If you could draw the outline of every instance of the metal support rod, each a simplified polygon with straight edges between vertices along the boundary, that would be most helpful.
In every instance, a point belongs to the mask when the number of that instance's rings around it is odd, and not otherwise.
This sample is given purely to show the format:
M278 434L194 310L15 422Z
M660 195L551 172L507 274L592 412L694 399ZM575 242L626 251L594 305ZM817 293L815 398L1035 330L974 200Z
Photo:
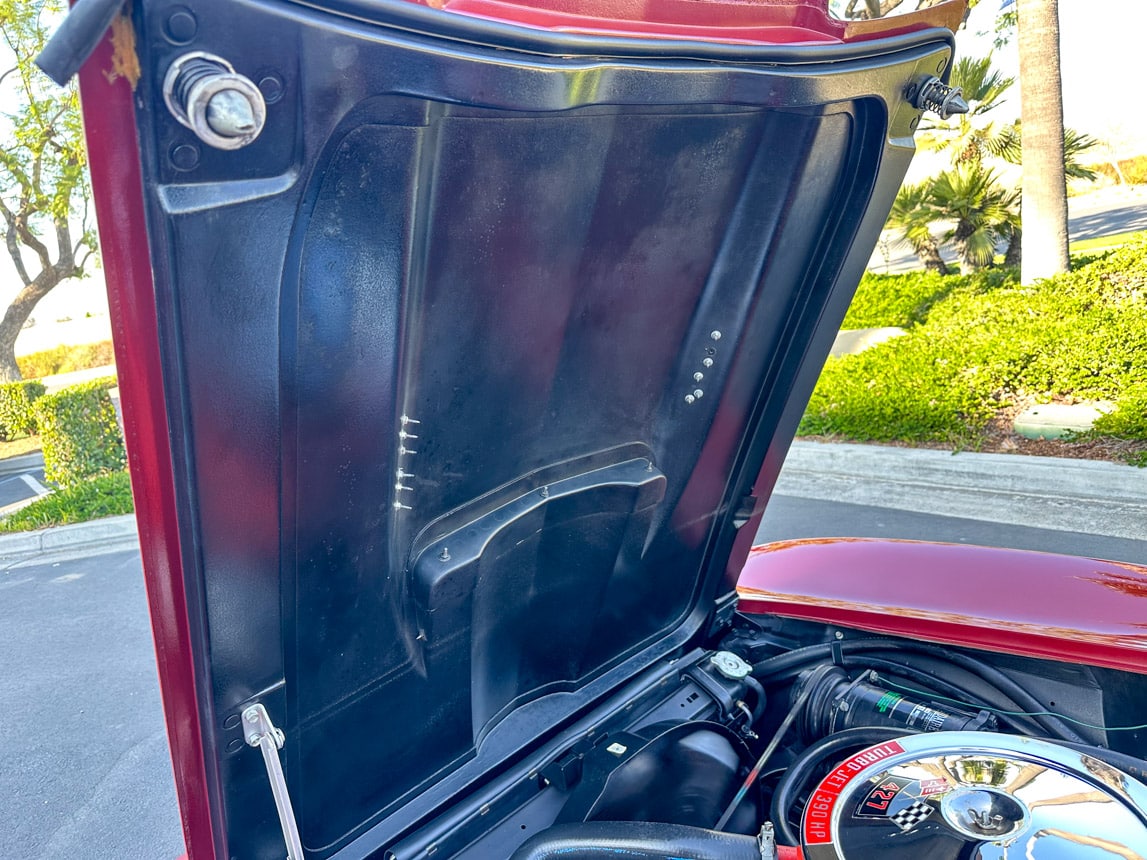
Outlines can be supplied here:
M724 812L714 829L719 831L723 829L755 781L808 700L814 685L809 684L800 694L787 715L779 726L767 747L747 776L742 785Z
M246 742L251 746L258 747L262 753L286 845L288 860L304 860L301 841L278 752L284 744L284 733L274 726L263 704L255 704L243 710L243 723Z

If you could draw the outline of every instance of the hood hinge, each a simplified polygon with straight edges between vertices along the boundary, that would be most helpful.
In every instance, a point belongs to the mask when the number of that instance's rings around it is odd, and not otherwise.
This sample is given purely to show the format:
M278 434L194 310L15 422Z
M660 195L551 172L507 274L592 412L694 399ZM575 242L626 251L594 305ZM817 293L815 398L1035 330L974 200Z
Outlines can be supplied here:
M284 744L284 734L272 722L263 704L255 704L245 709L242 715L245 739L248 745L259 748L262 753L287 849L288 860L304 860L301 841L278 752Z

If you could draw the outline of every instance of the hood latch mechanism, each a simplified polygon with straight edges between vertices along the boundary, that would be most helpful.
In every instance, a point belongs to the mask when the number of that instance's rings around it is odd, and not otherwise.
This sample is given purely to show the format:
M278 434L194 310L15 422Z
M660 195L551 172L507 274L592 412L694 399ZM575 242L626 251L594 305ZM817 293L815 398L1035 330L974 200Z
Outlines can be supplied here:
M961 88L948 86L935 76L931 76L919 81L912 83L905 94L907 99L919 110L933 112L942 120L946 120L953 115L969 113L969 103L964 99Z
M245 739L248 745L259 748L262 753L287 849L288 860L304 860L301 841L278 752L284 744L284 734L272 722L263 704L255 704L245 709L242 715Z

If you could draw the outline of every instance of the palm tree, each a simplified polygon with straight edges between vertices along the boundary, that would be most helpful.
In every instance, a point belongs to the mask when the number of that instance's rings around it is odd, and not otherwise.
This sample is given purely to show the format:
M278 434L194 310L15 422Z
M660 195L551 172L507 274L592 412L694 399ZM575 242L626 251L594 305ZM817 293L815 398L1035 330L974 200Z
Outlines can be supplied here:
M1022 118L1024 131L1022 142L1023 152L1024 248L1020 280L1025 284L1069 269L1066 185L1064 161L1064 133L1059 45L1058 0L1018 0L1018 41L1020 64Z
M923 147L939 150L951 150L954 164L970 163L980 164L988 155L1008 159L1010 147L1016 147L1014 160L1018 161L1018 138L1015 134L1015 122L999 124L986 116L1003 104L1005 95L1016 79L992 69L992 56L981 58L962 57L951 72L951 84L960 88L970 108L967 113L957 115L946 124L933 124L925 127L921 140Z
M939 216L931 201L932 181L902 187L896 197L887 222L887 226L900 232L899 240L909 245L917 255L928 271L934 271L940 274L949 274L949 268L940 255L939 244L931 231L931 225Z
M994 172L977 163L966 163L940 174L931 184L929 200L936 217L951 222L953 226L944 234L944 240L953 242L959 251L962 270L973 271L992 265L998 244L1008 242L1019 235L1019 192L1001 187Z
M1064 128L1064 169L1066 178L1073 179L1093 180L1097 178L1097 172L1082 163L1081 156L1093 148L1101 145L1101 140L1071 128ZM1005 130L997 146L1003 159L1014 164L1022 164L1022 127L1020 123L1017 123Z
M960 58L951 74L952 85L960 87L971 109L965 114L955 115L948 123L925 126L921 139L922 146L939 151L951 150L953 164L982 163L989 155L1018 166L1022 161L1022 124L1017 120L1000 124L984 116L1004 103L1006 93L1014 85L1016 78L1003 75L991 67L992 56L981 58ZM1096 173L1080 163L1080 155L1101 143L1095 137L1066 127L1063 132L1066 177L1091 180L1096 179Z

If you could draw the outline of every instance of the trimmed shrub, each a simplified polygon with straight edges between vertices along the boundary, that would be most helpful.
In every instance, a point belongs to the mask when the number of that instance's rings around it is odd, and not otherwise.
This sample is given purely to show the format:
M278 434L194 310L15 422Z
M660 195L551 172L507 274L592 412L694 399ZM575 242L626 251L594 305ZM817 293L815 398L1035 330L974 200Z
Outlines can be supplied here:
M842 325L843 330L895 326L907 328L924 322L932 308L957 290L979 293L1014 284L1018 279L1018 273L1011 269L989 270L972 275L942 275L932 272L917 272L895 275L865 273Z
M1147 377L1147 241L1137 241L1075 271L1024 287L1005 281L994 286L981 281L959 281L928 309L926 318L907 334L858 354L831 360L825 367L800 427L801 434L836 435L858 440L944 441L973 446L988 419L1001 407L1021 398L1107 399L1118 403L1118 411L1098 424L1097 430L1131 439L1144 438L1142 383ZM938 276L920 275L927 285ZM934 285L919 292L937 294Z
M37 381L24 381L0 384L0 440L6 441L25 435L32 435L37 431L37 425L33 405L36 400L45 394L45 386Z
M127 472L114 472L85 480L37 500L0 521L0 532L13 532L37 529L63 524L83 522L95 519L132 513L133 507L129 477Z
M1147 381L1129 387L1121 396L1115 411L1101 416L1096 421L1092 430L1086 435L1091 437L1104 436L1136 441L1147 441ZM1129 464L1147 468L1147 451L1141 451L1127 456Z
M69 486L91 476L124 470L126 463L124 444L108 389L115 386L115 378L108 377L76 385L42 397L36 403L35 410L39 424L47 479L62 486Z
M1147 184L1147 156L1139 155L1129 159L1123 159L1118 162L1122 178L1130 185ZM1119 181L1119 175L1109 162L1100 162L1089 166L1096 172L1115 181Z
M114 352L111 340L101 342L76 345L63 345L18 357L17 364L23 376L29 379L105 366L114 364Z

